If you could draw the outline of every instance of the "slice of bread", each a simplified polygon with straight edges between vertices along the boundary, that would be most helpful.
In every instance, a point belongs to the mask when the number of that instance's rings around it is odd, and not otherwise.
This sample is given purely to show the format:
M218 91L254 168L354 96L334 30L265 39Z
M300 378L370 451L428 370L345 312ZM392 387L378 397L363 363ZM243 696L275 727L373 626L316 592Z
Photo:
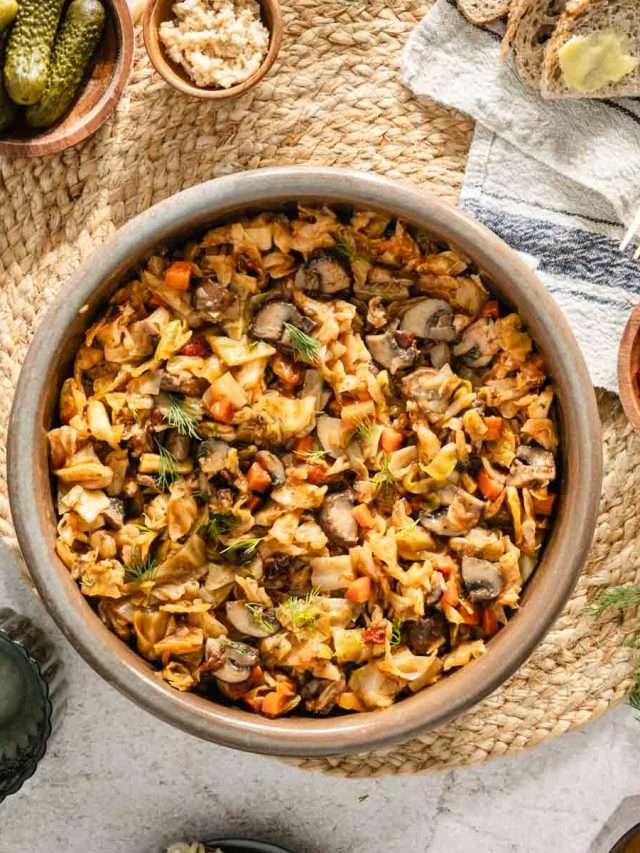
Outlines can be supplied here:
M457 0L457 4L458 8L467 19L474 25L481 26L495 21L507 15L511 0Z
M546 46L555 29L565 5L565 0L513 0L510 7L507 27L502 46L503 57L512 50L515 65L521 79L532 88L539 91Z
M640 59L640 0L572 0L561 17L555 32L546 47L541 86L542 96L548 99L573 98L615 98L640 96L640 62L635 70L628 74L616 83L612 83L592 92L582 92L569 88L565 82L560 65L559 51L573 36L585 36L607 30L614 30L627 36L631 55Z

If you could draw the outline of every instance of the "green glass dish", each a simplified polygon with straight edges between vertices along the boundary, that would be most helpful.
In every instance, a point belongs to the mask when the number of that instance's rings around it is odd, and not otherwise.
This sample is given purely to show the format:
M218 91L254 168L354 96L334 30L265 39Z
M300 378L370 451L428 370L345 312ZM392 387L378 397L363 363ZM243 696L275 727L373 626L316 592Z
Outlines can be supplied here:
M41 632L29 620L4 607L0 612L0 803L8 796L18 791L33 774L43 756L56 721L63 689L62 669L54 649L49 645Z

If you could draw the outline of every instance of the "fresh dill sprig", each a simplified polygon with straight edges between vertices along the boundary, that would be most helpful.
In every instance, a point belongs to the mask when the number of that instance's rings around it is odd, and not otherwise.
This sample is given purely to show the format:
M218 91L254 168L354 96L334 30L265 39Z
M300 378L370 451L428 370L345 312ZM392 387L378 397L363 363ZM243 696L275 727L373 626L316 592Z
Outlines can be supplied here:
M604 591L592 602L584 608L584 612L596 619L600 617L609 609L624 610L640 606L640 586L617 586ZM630 706L640 712L640 667L635 673L633 686L627 700ZM640 648L640 631L637 631L625 639L625 646L636 649Z
M203 525L207 538L211 539L215 539L230 532L235 527L240 523L240 519L230 512L224 512L210 513L207 522Z
M136 552L129 563L124 566L126 581L135 582L145 580L152 580L155 576L157 569L157 565L153 557L149 554L143 558L139 552Z
M198 424L201 414L197 405L186 400L182 400L172 394L169 399L169 404L166 412L164 418L167 424L171 427L177 429L179 434L194 439L200 439L200 434L198 430Z
M273 631L276 626L276 622L269 614L265 612L265 608L261 605L254 603L247 603L245 606L250 615L253 622L264 631L269 632Z
M389 456L385 455L382 460L381 468L371 479L371 481L377 491L392 488L396 483L396 478L390 468L390 461Z
M396 532L396 536L404 537L417 528L418 524L417 520L412 520L412 521L400 528Z
M360 420L354 423L354 433L360 442L365 442L370 440L377 426L376 422L368 418L366 419Z
M233 541L220 552L221 555L237 555L242 559L250 559L255 553L258 546L262 541L262 537L245 537Z
M294 632L301 631L313 627L319 614L316 609L316 604L320 594L317 590L312 590L303 598L290 596L284 604L280 605Z
M618 586L606 590L598 596L595 600L585 607L585 612L594 618L598 618L602 616L606 610L610 608L622 610L634 607L640 605L640 587L626 587Z
M302 457L305 461L312 462L321 461L329 452L325 450L317 449L318 450L300 451L294 451L295 455Z
M338 254L352 262L360 260L360 261L369 262L369 258L357 252L356 248L349 243L344 237L340 236L336 240L335 244L333 248Z
M159 471L156 479L158 487L163 492L168 490L171 485L178 477L178 472L177 468L178 464L176 458L169 450L159 443L157 443L158 454L160 458Z
M304 362L313 365L317 363L319 357L321 345L319 341L290 323L285 323L284 328L288 335L289 343L295 354Z
M85 573L81 577L81 583L84 587L89 588L93 587L95 584L95 578L91 577Z
M390 645L393 647L400 645L402 641L402 623L398 620L393 620L392 625L392 629L390 641Z

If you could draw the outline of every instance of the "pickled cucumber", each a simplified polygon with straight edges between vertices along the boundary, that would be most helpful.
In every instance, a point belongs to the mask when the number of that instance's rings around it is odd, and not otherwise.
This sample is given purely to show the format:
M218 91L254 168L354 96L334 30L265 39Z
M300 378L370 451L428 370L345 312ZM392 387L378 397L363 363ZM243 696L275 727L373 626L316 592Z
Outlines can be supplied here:
M0 33L2 32L12 23L16 16L18 11L18 5L17 0L0 0Z
M13 101L18 104L28 105L37 102L45 89L53 44L64 4L64 0L20 0L18 12L10 33L4 66L4 72L6 88Z
M2 75L0 75L0 131L3 131L13 123L17 114L17 108L6 92ZM7 36L6 31L0 38L0 67L3 60L6 48Z
M39 128L48 127L54 123L66 112L72 101L104 28L106 13L99 0L72 0L63 21L55 44L46 87L39 102L28 107L25 113L26 122L32 127Z

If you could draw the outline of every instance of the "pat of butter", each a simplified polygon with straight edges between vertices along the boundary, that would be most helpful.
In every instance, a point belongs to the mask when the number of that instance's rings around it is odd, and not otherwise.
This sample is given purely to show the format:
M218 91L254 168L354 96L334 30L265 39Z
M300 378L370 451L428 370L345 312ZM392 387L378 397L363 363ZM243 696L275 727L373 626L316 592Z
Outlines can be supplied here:
M640 61L629 54L630 44L627 36L612 29L583 36L573 36L559 51L559 60L565 83L569 88L582 92L594 92L611 83L616 83L635 69Z

